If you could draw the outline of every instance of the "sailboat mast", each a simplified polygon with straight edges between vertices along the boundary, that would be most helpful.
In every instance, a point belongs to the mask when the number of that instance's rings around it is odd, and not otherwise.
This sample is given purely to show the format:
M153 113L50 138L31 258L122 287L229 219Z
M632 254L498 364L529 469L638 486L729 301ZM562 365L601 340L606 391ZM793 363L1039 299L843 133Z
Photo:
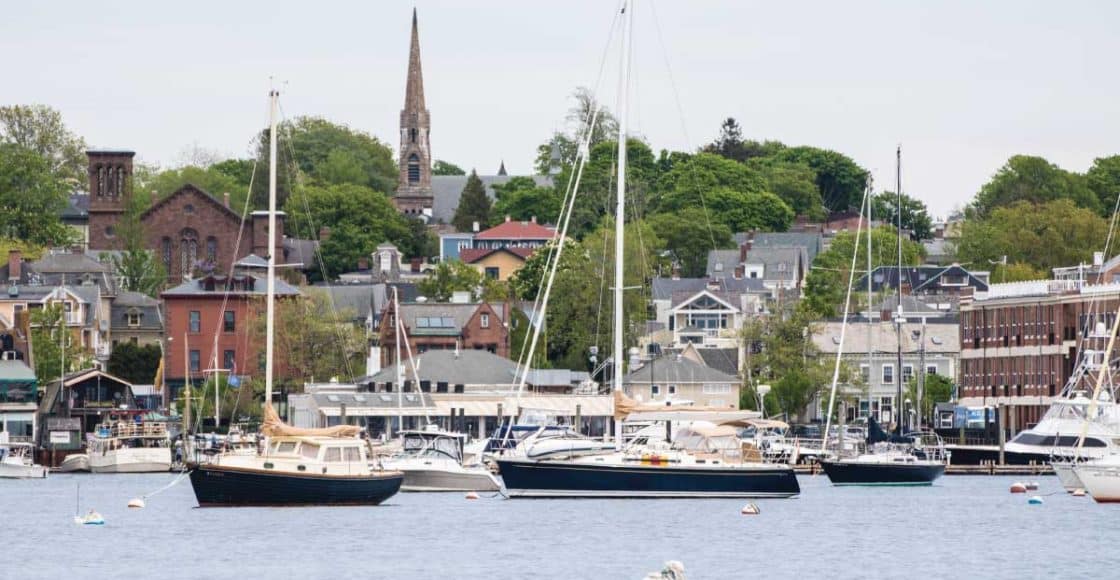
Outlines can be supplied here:
M627 147L627 107L630 66L630 39L632 20L632 1L624 0L621 7L623 24L621 59L621 70L619 92L617 199L615 215L615 236L613 350L614 365L613 372L614 390L620 393L623 389L623 382L625 355L624 350L624 293L624 235ZM621 421L616 419L615 424L616 443L621 450L622 434Z
M275 247L277 188L277 154L276 121L279 91L272 89L269 94L270 98L269 161L269 186L268 231L266 301L266 334L265 357L265 401L267 405L272 405L275 308L274 302L275 290Z
M400 430L403 430L403 372L402 362L400 356L401 351L400 347L401 337L401 320L399 306L399 299L398 290L395 285L393 288L393 321L395 329L395 352L394 361L396 376L395 376L398 395L398 418ZM391 421L390 423L390 438L391 436Z
M877 328L874 316L879 313L874 311L872 306L873 294L872 263L872 235L873 231L871 225L872 221L873 179L869 176L866 188L866 194L868 198L866 218L868 230L867 243L867 306L868 310L867 339L867 390L868 418L872 417L873 410L871 385L873 369L873 333ZM875 419L878 421L882 417ZM857 408L857 417L859 412Z
M895 379L897 384L895 405L896 425L896 433L901 435L903 431L902 425L905 414L905 409L903 405L903 390L902 385L903 371L902 338L903 334L902 330L904 318L902 302L902 281L903 273L902 250L902 208L901 153L901 145L896 150L897 232L898 261L897 298L896 332L897 352L897 367Z

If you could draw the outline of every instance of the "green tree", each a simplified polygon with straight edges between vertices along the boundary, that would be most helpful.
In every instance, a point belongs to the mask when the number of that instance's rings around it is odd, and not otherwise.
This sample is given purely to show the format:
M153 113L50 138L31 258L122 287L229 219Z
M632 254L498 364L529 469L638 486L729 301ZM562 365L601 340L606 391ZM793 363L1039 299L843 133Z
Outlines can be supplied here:
M192 185L214 196L220 202L224 202L224 193L230 193L230 209L241 214L249 190L228 174L211 167L185 166L183 167L159 171L149 176L134 176L134 190L137 198L144 202L154 202L166 197L188 184ZM150 204L144 203L145 208Z
M114 375L134 384L152 384L162 357L162 352L158 344L150 344L141 346L130 342L121 342L113 347L108 363L108 372Z
M997 283L1001 283L1038 280L1045 280L1049 278L1048 272L1037 269L1026 263L1017 262L1005 265L1001 264L997 264L992 268L991 277L991 281Z
M749 152L744 143L740 126L734 118L728 117L721 125L719 135L716 140L703 148L704 152L717 155L734 161L743 162L749 158Z
M526 221L535 217L543 223L554 222L559 218L562 201L561 196L554 187L538 186L531 177L514 177L505 183L493 185L496 197L491 214L494 222L498 222L508 216L515 220Z
M473 169L460 196L459 202L451 222L456 229L461 232L472 232L473 222L478 222L482 228L489 224L491 220L491 201L482 182Z
M86 147L84 140L67 129L58 110L44 105L13 105L0 107L0 143L14 144L36 153L44 159L50 172L72 189L83 188L88 182L87 172Z
M987 217L970 216L961 227L961 235L956 247L957 257L961 262L983 267L1006 260L1008 264L1025 264L1038 271L1047 272L1056 267L1071 266L1091 261L1093 252L1101 249L1108 232L1108 223L1092 210L1077 206L1072 199L1059 199L1039 204L1023 201L1014 202L1007 206L994 208Z
M812 316L787 305L768 316L747 321L740 333L745 354L744 367L744 381L747 388L742 390L741 404L748 408L756 408L757 385L769 384L773 389L766 397L767 415L781 411L791 417L800 417L815 395L829 384L832 369L828 361L820 358L811 340L813 329Z
M664 240L666 248L672 258L680 267L680 274L684 277L703 277L706 270L707 256L710 250L734 247L731 229L723 223L711 222L708 218L708 213L698 207L688 207L677 212L657 214L648 219L651 228Z
M762 175L766 183L766 190L772 192L786 202L797 215L804 215L812 219L822 219L826 217L826 211L815 181L816 173L805 164L778 161L771 158L756 157L748 160L747 165Z
M937 403L949 402L952 398L954 384L950 378L937 374L926 374L922 391L921 406L920 412L926 425L933 418L933 411ZM905 397L913 402L918 402L918 377L914 376L908 383Z
M919 200L906 194L902 194L902 229L912 231L911 238L916 241L930 239L932 235L932 222L925 204ZM876 219L894 225L898 225L898 197L895 192L885 191L872 197L872 216Z
M868 172L846 156L834 151L805 146L781 149L775 156L776 160L805 164L816 173L816 183L823 203L830 211L843 211L860 205Z
M268 168L267 161L261 165L254 159L227 159L211 165L206 169L228 176L238 184L238 190L248 192L252 182L256 180L268 180L267 172ZM244 194L239 199L244 199Z
M287 227L292 235L308 239L317 239L320 225L328 225L332 228L329 238L321 242L320 251L328 278L332 279L342 273L356 268L359 260L368 257L379 244L388 241L400 247L409 246L415 238L412 225L396 209L386 195L360 185L342 184L327 186L310 186L300 189L288 199L284 207L289 219Z
M725 187L717 187L703 193L703 204L699 203L701 196L697 193L676 191L668 194L663 198L660 208L662 212L679 212L688 207L702 207L707 209L707 216L736 232L743 232L752 230L771 231L786 231L795 217L793 210L777 196L768 192L744 192Z
M66 187L62 180L53 172L47 159L32 150L16 144L4 143L0 145L0 209L0 237L24 240L35 244L50 246L66 245L74 238L74 232L59 221L58 216L68 203Z
M350 322L354 313L344 309L336 310L329 296L321 290L310 288L302 290L303 295L296 299L276 301L275 360L282 361L285 377L297 385L312 381L326 381L334 377L345 381L365 373L364 362L366 345L365 332ZM255 344L264 344L265 333L264 305L254 317L253 333Z
M123 289L156 297L166 281L167 273L163 263L154 252L146 248L142 224L140 218L145 206L144 201L138 197L133 197L117 227L117 234L123 245L123 251L117 254L109 254L107 259L112 265L113 269L120 278ZM102 256L103 262L106 257Z
M1100 203L1096 194L1091 190L1085 177L1074 173L1068 172L1040 157L1017 155L1010 158L981 189L970 207L981 217L988 217L996 208L1009 206L1019 201L1035 203L1043 203L1061 199L1069 199L1076 205L1096 212L1100 211Z
M1107 157L1096 158L1088 171L1085 175L1088 186L1097 196L1102 215L1109 216L1116 206L1118 196L1120 196L1120 154Z
M618 124L617 120L606 107L601 106L594 98L591 91L585 87L578 87L572 94L573 103L567 113L566 119L572 130L566 133L557 133L548 141L537 147L538 155L534 165L539 175L549 175L552 164L552 155L554 145L559 149L561 166L569 170L574 163L582 139L588 129L587 122L591 119L593 111L598 110L595 125L590 128L590 138L589 145L591 149L607 141L617 142ZM567 183L566 179L561 183Z
M465 175L466 173L462 168L452 163L437 159L434 162L432 166L432 175L438 175L442 176L447 175Z
M848 283L855 237L854 232L845 231L837 233L828 250L818 255L806 279L804 299L800 303L800 308L811 315L821 317L837 316L842 309ZM872 269L882 266L896 266L898 261L897 248L897 230L889 226L882 226L872 230ZM903 238L903 265L918 265L924 256L924 248L917 243ZM857 274L855 280L859 280L866 267L866 254L867 234L864 230L859 236L860 253L856 261ZM853 305L862 299L859 287L853 289Z
M64 366L66 374L84 368L84 363L90 360L90 353L82 348L79 342L75 340L74 333L64 325L63 308L60 303L53 303L46 306L32 310L30 315L31 337L35 371L40 384L44 385L60 376L60 372ZM62 357L65 348L65 361Z
M463 291L470 292L473 300L479 300L482 281L482 274L472 266L459 261L448 261L440 263L434 271L426 278L418 282L417 287L420 294L435 302L448 302L452 297L454 292Z

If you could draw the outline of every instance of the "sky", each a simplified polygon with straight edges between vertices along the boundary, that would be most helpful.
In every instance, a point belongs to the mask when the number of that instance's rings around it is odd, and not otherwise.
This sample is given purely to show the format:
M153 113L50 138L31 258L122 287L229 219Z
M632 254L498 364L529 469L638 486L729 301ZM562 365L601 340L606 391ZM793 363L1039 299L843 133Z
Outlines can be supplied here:
M610 0L436 0L360 2L211 2L95 2L90 1L13 2L0 17L0 54L5 54L0 104L44 103L61 111L68 126L94 146L133 149L142 162L174 167L195 147L225 156L247 156L256 131L267 123L267 92L272 81L281 89L284 116L317 115L369 132L397 149L399 112L403 105L411 13L417 7L433 156L487 174L503 161L512 174L531 173L536 147L566 125L564 117L576 86L594 87L602 67L601 101L617 109L618 47L605 51L617 2ZM1112 27L1120 18L1118 2L1003 0L977 1L693 1L637 0L628 124L656 149L692 150L714 139L723 118L736 117L748 138L835 149L872 171L878 187L894 187L894 147L903 147L903 190L927 203L936 218L967 202L1012 154L1040 155L1068 170L1085 171L1095 158L1118 153L1119 36Z

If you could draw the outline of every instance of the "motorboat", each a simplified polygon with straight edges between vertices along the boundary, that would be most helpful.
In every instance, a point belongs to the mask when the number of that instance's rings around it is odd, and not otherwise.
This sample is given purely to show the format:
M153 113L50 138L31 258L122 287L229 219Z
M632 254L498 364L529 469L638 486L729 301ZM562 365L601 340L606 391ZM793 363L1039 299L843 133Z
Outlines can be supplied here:
M404 475L401 491L498 491L502 485L487 466L481 463L468 463L464 461L463 449L466 435L434 429L421 430L407 430L400 433L402 445L399 453L383 461L384 468L401 471Z
M88 453L73 453L66 456L55 471L63 473L82 472L90 472L89 459Z
M33 445L29 443L1 441L0 446L0 478L46 478L47 470L44 466L33 463Z
M1077 478L1084 490L1098 503L1120 503L1120 455L1111 455L1104 458L1082 462L1072 465L1070 469Z
M874 486L928 486L944 474L949 459L940 438L933 432L913 433L901 436L886 434L872 417L868 424L867 448L863 453L841 454L835 457L820 460L820 465L833 484L837 486L863 485Z
M88 467L94 473L141 473L170 471L172 460L167 424L161 421L144 421L139 412L112 412L96 428L87 444Z

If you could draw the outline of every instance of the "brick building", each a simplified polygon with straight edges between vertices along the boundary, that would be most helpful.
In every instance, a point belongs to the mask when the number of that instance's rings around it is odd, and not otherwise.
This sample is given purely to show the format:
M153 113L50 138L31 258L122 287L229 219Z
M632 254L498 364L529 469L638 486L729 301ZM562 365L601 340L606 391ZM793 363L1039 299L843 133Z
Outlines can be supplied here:
M1053 398L1061 393L1086 349L1104 350L1120 296L1120 284L1085 285L1073 280L1045 280L991 285L988 291L961 298L961 340L960 404L967 406L1008 405L1011 412L1009 422L1021 429L1037 423Z
M399 304L403 323L402 335L407 345L401 344L401 358L408 359L407 348L411 348L413 358L430 350L484 350L504 358L509 358L508 304L502 303L443 303L416 302ZM396 315L394 303L389 302L380 320L381 368L392 365L396 358Z

